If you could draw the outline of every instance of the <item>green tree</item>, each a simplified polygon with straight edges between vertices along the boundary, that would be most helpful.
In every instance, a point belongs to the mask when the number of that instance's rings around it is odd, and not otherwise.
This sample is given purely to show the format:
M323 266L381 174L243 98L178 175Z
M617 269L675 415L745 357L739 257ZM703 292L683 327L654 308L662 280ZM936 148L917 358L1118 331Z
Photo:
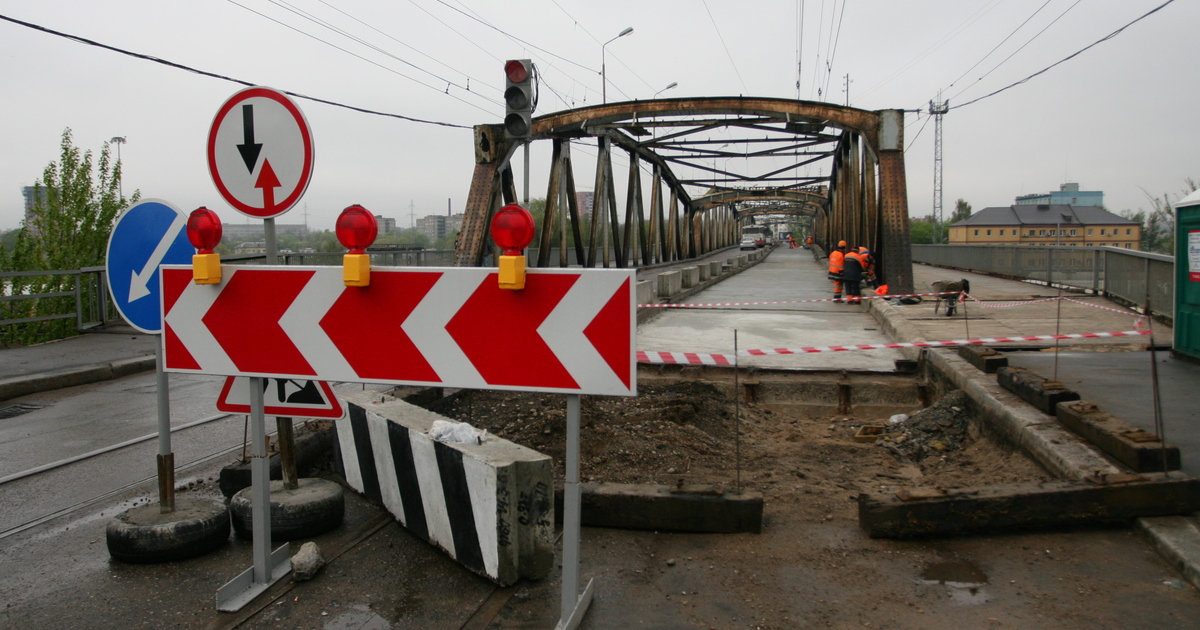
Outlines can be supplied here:
M136 190L128 200L120 194L121 164L111 162L108 144L103 145L98 160L94 164L92 151L82 151L73 144L70 128L62 133L59 159L46 166L40 180L35 182L34 206L22 225L11 253L0 262L3 270L18 271L72 270L103 264L109 235L119 213L141 197ZM30 323L9 327L3 333L5 341L28 343L73 335L76 331L73 319ZM11 300L4 318L24 318L71 313L75 307L74 297ZM74 291L75 279L71 276L23 276L13 281L12 292L31 294ZM88 303L92 296L84 296L84 302Z
M933 238L933 223L930 217L921 217L919 218L910 218L910 242L915 243L927 244L932 242Z
M1136 222L1142 226L1139 246L1143 251L1174 255L1176 220L1174 204L1170 195L1165 193L1160 197L1154 196L1143 190L1151 204L1150 210L1140 208L1136 211L1123 210L1119 215ZM1198 189L1197 181L1188 177L1179 199Z
M967 218L971 216L972 212L972 208L970 204L960 197L956 202L955 210L947 222L947 226Z

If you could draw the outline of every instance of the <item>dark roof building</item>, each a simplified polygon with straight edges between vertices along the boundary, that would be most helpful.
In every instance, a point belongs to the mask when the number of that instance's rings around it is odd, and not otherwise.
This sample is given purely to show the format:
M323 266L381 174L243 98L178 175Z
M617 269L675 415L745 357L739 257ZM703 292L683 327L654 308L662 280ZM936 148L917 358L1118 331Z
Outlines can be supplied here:
M1016 204L1010 206L985 208L967 218L952 224L949 229L951 244L978 244L1106 246L1139 249L1141 230L1140 224L1095 206L1052 205L1048 204L1034 205Z

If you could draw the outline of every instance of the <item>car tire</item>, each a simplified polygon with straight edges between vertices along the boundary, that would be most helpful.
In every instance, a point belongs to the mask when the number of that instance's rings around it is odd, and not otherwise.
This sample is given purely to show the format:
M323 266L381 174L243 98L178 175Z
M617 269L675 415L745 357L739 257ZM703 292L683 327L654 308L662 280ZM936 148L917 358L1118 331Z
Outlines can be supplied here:
M285 489L282 481L270 481L271 540L287 541L313 537L336 528L342 523L344 515L344 498L343 489L338 483L316 478L301 478L298 483L298 488L291 490ZM239 538L251 539L253 535L251 494L252 488L245 488L234 495L229 506L234 531Z
M115 517L106 527L106 540L110 556L117 561L134 564L171 562L206 554L228 543L231 523L228 510L221 502L207 499L177 499L174 512L163 514L156 503L131 509Z

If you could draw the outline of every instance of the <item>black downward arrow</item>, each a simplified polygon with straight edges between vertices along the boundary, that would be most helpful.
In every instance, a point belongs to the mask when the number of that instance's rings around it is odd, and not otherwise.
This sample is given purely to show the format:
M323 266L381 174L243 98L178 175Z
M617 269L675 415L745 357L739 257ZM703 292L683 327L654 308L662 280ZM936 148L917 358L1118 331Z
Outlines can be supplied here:
M254 142L253 104L246 104L242 106L243 116L244 143L237 146L249 172L252 174L263 144Z

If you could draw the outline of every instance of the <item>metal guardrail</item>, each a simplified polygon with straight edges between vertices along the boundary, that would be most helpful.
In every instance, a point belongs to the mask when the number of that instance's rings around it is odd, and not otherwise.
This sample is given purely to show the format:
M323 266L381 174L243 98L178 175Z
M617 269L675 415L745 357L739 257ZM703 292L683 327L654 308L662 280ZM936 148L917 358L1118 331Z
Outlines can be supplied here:
M1148 297L1153 313L1171 320L1174 315L1174 257L1111 247L1092 247L913 244L912 257L914 262L1075 288L1094 292L1134 306L1144 306Z
M80 331L99 326L119 317L108 296L106 268L101 266L72 270L11 272L0 273L0 338L8 339L13 326L58 320L75 319L76 329Z

